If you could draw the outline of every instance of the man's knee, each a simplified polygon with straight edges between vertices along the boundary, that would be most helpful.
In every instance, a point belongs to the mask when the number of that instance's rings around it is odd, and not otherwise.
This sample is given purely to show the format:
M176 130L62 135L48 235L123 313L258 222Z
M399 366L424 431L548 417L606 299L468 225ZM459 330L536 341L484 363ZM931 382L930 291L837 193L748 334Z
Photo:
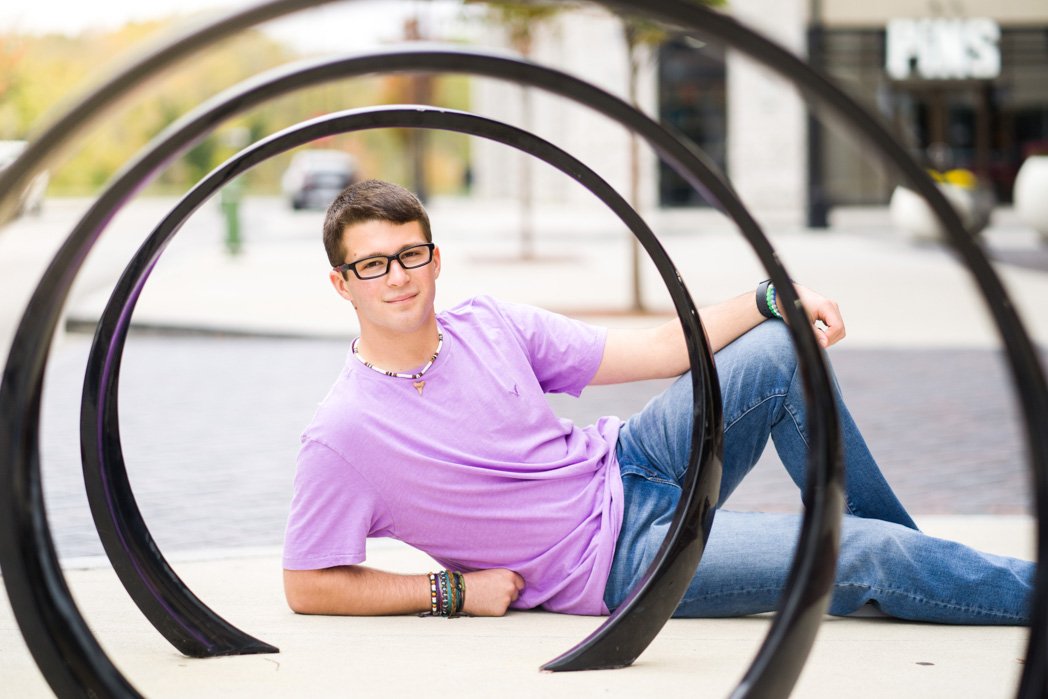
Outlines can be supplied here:
M787 355L791 357L795 355L793 340L788 327L784 322L776 320L768 320L756 326L742 337L750 339L751 344L761 351L775 355Z
M917 543L920 533L907 527L882 520L845 515L842 526L837 575L838 582L842 581L854 585L876 586L888 583L899 566L911 563L919 547Z
M741 370L746 376L738 376L750 382L754 376L767 376L771 374L777 374L781 380L791 381L797 369L797 360L792 338L785 323L775 320L769 320L753 328L723 350L718 355L718 372L721 366L729 367L733 374Z

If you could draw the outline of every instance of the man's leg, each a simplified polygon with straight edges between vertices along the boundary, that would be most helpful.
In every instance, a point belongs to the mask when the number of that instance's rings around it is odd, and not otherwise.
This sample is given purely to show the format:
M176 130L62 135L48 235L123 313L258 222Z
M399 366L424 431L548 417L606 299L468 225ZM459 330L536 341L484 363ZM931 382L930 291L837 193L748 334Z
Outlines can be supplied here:
M896 524L846 515L843 519L840 554L828 613L847 616L870 602L890 616L908 620L962 624L1028 624L1035 563L985 553ZM674 616L694 618L731 617L775 611L780 600L792 562L800 524L800 515L718 511L702 560ZM604 597L605 604L613 611L625 598L652 561L667 532L681 491L679 486L651 469L628 466L623 476L625 515Z
M716 361L724 408L725 447L722 504L760 457L770 434L779 456L791 478L803 492L809 453L807 415L798 363L788 330L783 322L768 321L748 332L716 354ZM833 387L840 420L845 472L845 494L846 512L860 517L875 518L916 528L915 524L886 481L841 397L839 388L834 377Z
M808 459L807 417L795 352L785 324L767 320L717 353L716 363L724 410L724 466L719 505L723 504L757 462L770 436L790 477L803 490ZM628 464L646 464L680 481L686 469L691 433L691 377L685 375L626 422L619 437L619 450ZM862 517L871 517L916 528L913 521L888 485L840 396L835 382L844 452L846 512Z
M1025 624L1029 622L1029 601L1033 588L1035 563L983 553L958 543L929 536L910 528L877 520L845 516L842 529L841 550L829 611L833 615L849 615L870 601L890 616L908 620L962 624ZM702 561L675 615L685 617L729 617L774 611L784 588L799 529L800 515L720 511L717 515Z
M950 623L1026 623L1034 563L990 555L920 533L888 487L846 409L839 401L845 450L847 507L855 516L844 517L841 552L830 612L844 616L871 601L893 617ZM771 435L793 481L803 487L807 446L805 417L792 345L782 324L769 320L717 354L717 366L725 406L725 474L721 492L722 503L753 466ZM610 609L617 607L649 564L665 536L678 498L690 443L691 379L685 375L624 425L617 448L624 488L625 514L604 600ZM677 614L681 616L733 616L775 610L791 565L800 516L720 511L717 515L703 558Z

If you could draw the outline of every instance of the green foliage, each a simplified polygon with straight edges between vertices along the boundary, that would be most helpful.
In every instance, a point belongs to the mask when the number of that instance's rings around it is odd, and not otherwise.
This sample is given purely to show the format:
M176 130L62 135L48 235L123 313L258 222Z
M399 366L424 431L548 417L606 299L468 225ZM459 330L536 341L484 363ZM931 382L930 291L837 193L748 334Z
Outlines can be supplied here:
M214 95L243 80L298 57L260 31L244 32L182 64L164 77L138 90L131 101L102 124L95 126L51 173L51 195L84 195L94 193L164 128ZM116 61L121 62L168 26L164 21L129 25L111 32L93 32L74 37L56 35L24 36L0 33L0 139L30 139L63 103L109 72ZM153 191L182 192L242 146L308 118L340 110L374 104L413 101L391 91L384 78L360 78L296 92L230 120L162 172L152 187ZM355 155L367 176L396 178L404 164L403 143L387 131L371 131L314 142L311 147L336 147ZM435 134L430 140L434 192L459 187L469 150L466 137L450 134ZM459 75L432 79L434 102L453 108L469 108L469 81ZM249 172L246 183L255 192L277 192L281 175L292 155L288 154L266 162Z
M487 20L506 28L513 48L525 56L530 56L533 34L537 26L551 19L559 13L572 8L574 3L566 2L551 2L543 0L465 0L466 4L483 3Z

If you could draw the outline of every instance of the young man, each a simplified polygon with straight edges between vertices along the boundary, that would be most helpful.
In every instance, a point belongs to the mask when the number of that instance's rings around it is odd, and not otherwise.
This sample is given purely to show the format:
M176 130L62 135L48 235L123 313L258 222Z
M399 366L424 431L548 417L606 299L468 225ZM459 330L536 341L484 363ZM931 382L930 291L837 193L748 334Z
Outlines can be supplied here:
M690 445L691 381L686 375L625 423L611 416L585 428L555 417L544 398L546 391L578 394L588 385L677 376L690 368L679 321L648 330L605 330L531 307L478 297L438 314L434 311L435 286L442 266L425 211L414 196L396 185L371 180L348 187L330 207L323 227L331 284L356 309L361 329L338 379L303 436L285 544L285 590L290 607L299 613L364 615L414 613L501 615L510 607L602 615L619 605L655 555L674 513ZM898 618L952 623L1025 624L1034 568L1030 562L990 555L921 534L884 479L840 400L847 486L841 552L830 613L850 614L869 602ZM801 487L807 460L806 419L793 348L783 324L751 291L700 312L714 350L724 406L725 450L721 505L753 466L770 436L791 478ZM730 616L772 611L785 584L799 525L798 516L719 511L697 573L676 612L677 616ZM451 572L400 576L364 567L366 537L394 537L430 554ZM820 344L828 347L845 336L837 304L799 285L798 294Z

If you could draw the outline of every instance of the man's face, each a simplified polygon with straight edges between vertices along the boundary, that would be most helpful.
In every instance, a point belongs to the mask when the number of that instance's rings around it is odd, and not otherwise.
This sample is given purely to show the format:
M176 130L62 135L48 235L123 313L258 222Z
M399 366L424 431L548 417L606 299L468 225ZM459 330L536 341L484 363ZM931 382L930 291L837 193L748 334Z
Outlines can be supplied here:
M434 249L432 263L412 269L406 269L396 260L389 261L388 274L372 279L359 279L351 269L343 273L333 270L330 274L331 282L339 294L354 304L361 326L362 336L371 332L408 333L419 330L433 315L435 283L440 271L440 249ZM389 256L394 255L412 246L427 243L419 222L400 224L383 221L369 221L348 226L343 232L343 244L346 263L378 255Z

